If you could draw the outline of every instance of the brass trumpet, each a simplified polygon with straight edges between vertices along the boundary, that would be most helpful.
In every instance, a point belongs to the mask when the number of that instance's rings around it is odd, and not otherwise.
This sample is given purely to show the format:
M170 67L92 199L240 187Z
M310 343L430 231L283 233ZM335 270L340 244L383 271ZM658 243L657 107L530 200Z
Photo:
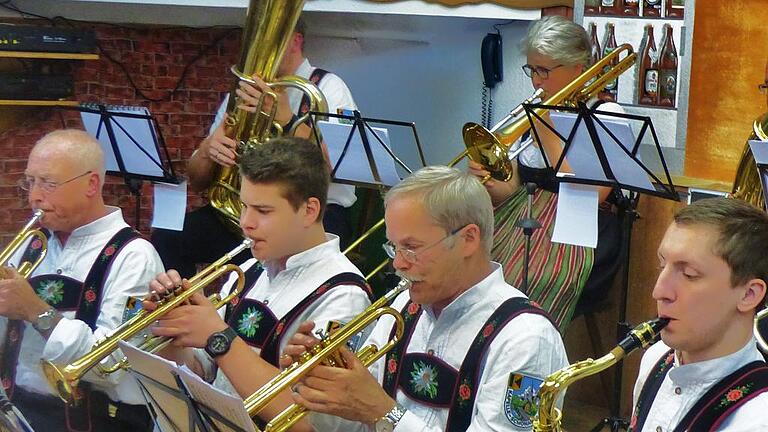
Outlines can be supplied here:
M341 328L321 340L319 344L303 354L299 360L284 370L244 401L245 409L251 417L255 416L269 404L277 395L303 378L310 370L319 365L325 365L339 367L344 367L344 363L339 352L340 347L344 346L348 341L384 315L391 315L395 320L395 332L393 338L380 348L374 345L367 345L356 353L362 364L367 367L395 346L400 340L404 331L404 321L399 312L387 305L392 301L402 292L406 290L411 286L411 282L403 278L398 285L372 304L363 312ZM285 431L306 415L307 411L304 407L294 404L285 409L268 423L265 430L270 432Z
M45 214L43 210L38 209L34 211L33 216L21 230L0 253L0 267L8 266L8 262L15 253L31 238L36 237L42 242L40 256L33 262L20 262L17 270L24 278L28 278L31 273L35 270L44 259L47 252L47 238L43 232L36 227Z
M142 310L111 333L107 338L96 343L91 351L68 365L61 367L47 360L42 360L42 369L49 383L63 401L71 405L75 405L81 396L77 389L77 384L84 374L116 350L120 340L128 340L149 326L169 311L187 302L191 296L222 276L227 273L234 272L238 275L238 283L225 298L219 300L217 296L212 296L211 300L219 307L229 302L240 294L245 282L245 277L239 266L227 263L243 250L250 247L253 242L249 239L245 239L241 244L189 280L193 284L186 290L176 290L169 292L159 301L156 309L152 311ZM155 337L146 342L154 346L153 350L156 351L163 347L167 341L159 342ZM121 360L111 371L119 370L123 364Z
M607 354L596 360L590 358L573 364L557 371L547 377L539 390L539 404L538 411L533 423L535 432L551 431L556 432L561 432L562 413L555 405L560 395L570 385L579 380L603 371L634 351L638 348L645 348L654 343L661 330L669 323L669 318L659 318L639 324L613 349Z

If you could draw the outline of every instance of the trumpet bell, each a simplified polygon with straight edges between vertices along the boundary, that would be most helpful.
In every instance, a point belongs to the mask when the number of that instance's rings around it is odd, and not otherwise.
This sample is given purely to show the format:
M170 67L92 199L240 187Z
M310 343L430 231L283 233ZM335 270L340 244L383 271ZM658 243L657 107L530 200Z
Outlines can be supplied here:
M80 398L76 393L78 379L74 379L63 371L67 369L65 368L61 369L51 362L47 360L43 360L41 366L44 374L48 382L52 384L55 383L55 389L62 401L71 406L75 406Z

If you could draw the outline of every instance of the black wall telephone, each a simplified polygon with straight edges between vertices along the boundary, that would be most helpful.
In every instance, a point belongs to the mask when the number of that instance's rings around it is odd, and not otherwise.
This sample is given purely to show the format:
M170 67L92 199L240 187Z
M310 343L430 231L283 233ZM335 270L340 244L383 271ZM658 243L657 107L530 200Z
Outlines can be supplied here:
M500 33L488 33L484 38L481 45L481 62L484 80L485 87L493 88L499 82L503 80L502 42Z

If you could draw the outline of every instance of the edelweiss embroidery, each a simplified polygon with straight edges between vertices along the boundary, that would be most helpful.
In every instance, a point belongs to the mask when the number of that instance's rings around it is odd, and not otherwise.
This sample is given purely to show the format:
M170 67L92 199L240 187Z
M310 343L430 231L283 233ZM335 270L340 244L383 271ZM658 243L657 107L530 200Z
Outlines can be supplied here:
M253 337L256 333L256 331L259 327L259 323L262 318L263 314L262 312L258 311L253 307L249 307L239 320L238 323L238 332L247 337Z
M44 301L50 305L54 306L63 300L64 292L64 282L60 280L56 280L52 281L45 281L41 283L37 290L37 295Z
M436 397L438 388L437 383L437 373L434 367L425 364L419 361L414 364L414 369L411 373L411 383L415 393L433 398Z

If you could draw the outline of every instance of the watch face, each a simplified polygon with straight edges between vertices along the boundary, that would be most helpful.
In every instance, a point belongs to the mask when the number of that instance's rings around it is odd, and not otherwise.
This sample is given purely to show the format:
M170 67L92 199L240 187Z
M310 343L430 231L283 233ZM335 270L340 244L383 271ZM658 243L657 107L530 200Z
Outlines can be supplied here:
M225 335L221 334L214 334L209 342L209 347L210 351L216 354L220 354L224 353L228 350L229 344L229 340Z
M383 418L378 420L375 424L375 432L391 432L395 429L394 428L393 424L385 418Z

